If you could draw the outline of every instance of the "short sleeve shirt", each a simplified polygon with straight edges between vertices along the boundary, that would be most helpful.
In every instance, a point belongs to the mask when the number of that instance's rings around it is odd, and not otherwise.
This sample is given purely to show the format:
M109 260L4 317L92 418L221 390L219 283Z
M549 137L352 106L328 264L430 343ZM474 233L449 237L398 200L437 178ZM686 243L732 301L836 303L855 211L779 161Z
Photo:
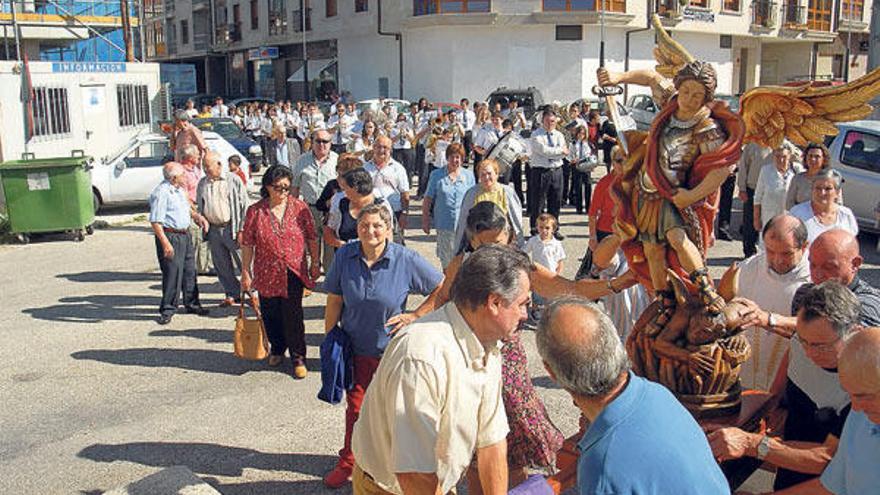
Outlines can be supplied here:
M159 223L168 228L180 230L184 230L189 227L191 220L191 214L190 203L185 191L182 187L176 187L167 181L164 181L157 186L152 191L149 199L150 209L149 221L152 223Z
M376 357L381 357L390 339L389 329L385 324L389 318L402 313L405 309L408 295L412 293L424 295L430 294L443 281L443 275L425 259L413 250L389 241L381 258L368 268L363 258L360 241L353 241L336 250L334 261L324 283L324 287L329 293L341 296L343 300L341 323L342 329L350 336L354 355Z
M614 179L613 174L607 174L600 179L594 190L588 213L591 216L597 216L597 222L596 227L598 232L612 232L614 218L613 214L614 210L614 204L611 195L610 188Z
M253 284L262 297L287 297L287 271L293 271L307 287L312 288L315 284L309 277L306 252L306 243L316 241L312 216L306 204L290 195L282 222L280 224L272 212L267 199L262 200L249 207L246 213L242 234L241 245L255 248L253 275Z
M502 398L501 355L497 344L484 347L472 332L454 303L450 303L400 331L390 344L366 393L359 420L355 425L352 443L356 463L384 489L396 494L402 493L395 475L406 472L436 473L442 494L449 492L466 471L476 450L505 441L509 430Z
M808 242L811 243L820 235L826 231L836 228L841 228L849 232L854 235L858 235L858 225L854 215L849 207L843 206L838 206L838 212L836 221L832 225L827 225L820 223L814 213L810 202L803 202L791 208L790 213L804 222L808 232Z
M538 235L531 236L525 247L525 251L535 263L539 264L550 270L555 272L559 262L567 258L561 242L554 238L546 242L541 239Z
M876 493L880 484L880 470L876 464L880 456L880 425L874 424L862 411L851 411L846 420L836 453L822 474L820 480L822 485L829 491L837 495L856 495Z
M402 208L401 201L401 195L409 192L410 187L409 180L405 168L395 160L391 159L385 166L380 169L371 161L365 164L364 168L371 176L373 180L374 195L386 199L391 205L395 212L400 212Z
M433 220L434 226L437 230L443 230L454 231L459 217L463 199L468 190L475 185L475 179L470 170L461 169L454 181L450 176L446 167L432 171L425 196L432 199Z
M293 176L292 187L299 188L303 201L310 205L316 204L326 184L337 177L336 168L338 156L336 153L331 151L325 161L321 164L316 162L314 154L310 152L302 155L300 157L293 166Z

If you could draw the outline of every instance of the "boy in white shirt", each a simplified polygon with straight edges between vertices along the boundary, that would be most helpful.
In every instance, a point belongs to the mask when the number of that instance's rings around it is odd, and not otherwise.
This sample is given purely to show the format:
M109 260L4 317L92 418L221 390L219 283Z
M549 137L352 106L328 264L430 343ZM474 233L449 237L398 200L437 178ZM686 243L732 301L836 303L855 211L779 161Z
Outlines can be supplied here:
M554 235L558 228L558 223L555 217L548 213L543 213L538 217L537 228L538 234L530 237L524 248L525 253L529 255L534 263L539 264L560 275L563 269L563 260L567 257L561 242ZM530 312L530 320L539 320L544 301L538 294L533 292L533 303Z

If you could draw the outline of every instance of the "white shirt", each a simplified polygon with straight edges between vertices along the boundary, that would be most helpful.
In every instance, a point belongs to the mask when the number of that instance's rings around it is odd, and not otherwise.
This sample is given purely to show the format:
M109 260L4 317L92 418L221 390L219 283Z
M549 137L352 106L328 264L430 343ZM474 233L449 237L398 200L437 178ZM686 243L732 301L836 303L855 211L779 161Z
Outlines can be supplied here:
M476 134L473 144L482 148L487 152L497 143L504 134L503 129L496 129L490 123L482 127Z
M327 123L328 128L338 127L332 137L332 143L338 145L347 145L351 140L352 129L357 119L357 118L347 114L340 117L338 114L333 114L329 119Z
M434 144L434 150L430 149L426 150L426 162L431 163L434 168L443 168L447 166L446 154L446 150L451 143L441 139L437 139Z
M373 180L373 192L376 197L386 199L391 205L395 212L401 211L401 195L409 192L410 186L408 177L405 168L398 162L393 159L389 159L389 162L380 170L372 161L368 162L364 165L364 169L370 174Z
M458 121L462 123L462 125L466 131L472 131L476 120L475 114L472 110L468 109L464 109L456 111L457 118L458 116Z
M775 164L768 164L763 166L760 172L754 195L754 205L761 205L761 225L766 225L768 221L777 215L785 211L785 201L792 178L796 175L796 172L791 164L784 173L780 173Z
M566 258L566 254L562 245L561 241L551 237L551 239L546 241L542 240L539 235L532 235L529 239L524 248L524 252L529 255L533 262L541 265L556 273L559 262Z
M800 263L787 274L779 274L771 270L767 262L766 253L763 251L743 261L740 265L738 296L757 302L763 310L782 315L790 315L792 299L795 293L800 286L811 281L807 252L803 254ZM743 364L740 377L744 388L766 390L770 388L788 344L788 339L759 327L750 327L745 330L744 334L750 343L752 352L750 359Z
M808 242L811 243L820 235L826 231L837 228L841 228L849 232L855 236L859 231L857 222L851 209L842 205L838 205L838 212L836 221L830 225L825 225L819 222L812 209L811 202L809 201L794 206L790 211L791 215L799 218L805 223L808 233Z
M214 105L211 111L212 117L217 118L224 118L229 116L228 106L224 104L219 105Z
M298 130L298 135L301 139L305 139L308 135L311 128L312 133L316 130L325 128L324 117L321 112L315 112L317 113L307 115L301 118L299 132Z
M190 108L192 109L185 109L185 113L192 119L196 118L198 116L199 112L194 108ZM213 110L212 112L212 117L213 115Z
M501 358L498 344L485 348L472 332L454 304L449 303L400 331L389 343L365 396L359 419L355 425L352 440L352 448L357 465L383 489L395 494L403 494L395 474L409 472L436 473L441 493L449 493L466 472L477 449L484 448L505 440L509 430L502 398Z
M837 373L824 370L811 361L807 355L802 344L795 338L791 338L790 343L790 358L787 377L797 386L816 404L817 408L832 407L838 413L851 402L850 397L842 387Z
M595 153L587 140L574 141L569 147L569 151L568 159L571 164L574 165L583 160L592 163L592 167L595 167L598 163L598 155Z
M562 166L562 161L565 156L565 152L566 144L564 136L561 132L555 129L548 133L543 127L533 132L531 139L531 157L530 164L532 168L557 168Z
M392 140L392 145L393 149L412 149L412 138L414 137L411 130L411 126L407 123L398 123L391 127L391 135L389 136Z

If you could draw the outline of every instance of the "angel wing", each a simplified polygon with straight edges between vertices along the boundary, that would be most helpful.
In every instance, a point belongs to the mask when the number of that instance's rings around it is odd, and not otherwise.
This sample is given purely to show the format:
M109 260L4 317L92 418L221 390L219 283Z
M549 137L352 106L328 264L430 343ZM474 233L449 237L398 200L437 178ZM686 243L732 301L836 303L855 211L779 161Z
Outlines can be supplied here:
M863 119L870 115L874 109L867 102L880 93L880 67L863 76L843 86L815 88L808 83L795 87L757 87L745 93L741 99L741 113L746 125L745 143L754 142L766 147L776 148L786 138L800 146L805 146L810 142L822 143L826 136L835 136L838 132L835 123Z
M667 78L672 79L679 70L686 64L694 61L694 57L681 45L670 37L666 30L662 26L659 16L652 14L652 23L657 33L657 45L653 51L655 59L657 62L656 71Z

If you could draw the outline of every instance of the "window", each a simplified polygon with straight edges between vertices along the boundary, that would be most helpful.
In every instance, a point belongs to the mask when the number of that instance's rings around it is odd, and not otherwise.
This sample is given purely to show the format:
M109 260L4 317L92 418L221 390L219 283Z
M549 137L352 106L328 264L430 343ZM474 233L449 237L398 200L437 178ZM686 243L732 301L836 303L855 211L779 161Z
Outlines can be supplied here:
M329 18L330 17L335 17L337 14L337 4L336 0L325 0L325 16Z
M490 0L414 0L414 16L423 15L453 13L467 13L490 12Z
M579 41L583 39L583 25L556 25L556 35L555 39L558 41Z
M187 20L180 20L180 32L181 44L189 44L189 28Z
M33 87L32 113L33 119L33 136L57 136L71 133L68 103L68 93L66 88L52 87Z
M841 156L841 163L854 167L875 172L880 172L880 136L858 131L849 131L846 135Z
M861 21L863 17L864 5L863 0L841 0L841 20Z
M626 11L626 4L625 0L543 0L543 11L568 11L575 12L582 11L593 12L605 10L607 12L620 12L622 13Z
M121 84L116 86L118 114L118 123L120 127L130 127L142 125L148 125L150 122L150 106L147 85Z
M807 10L807 25L809 29L820 31L830 31L831 26L832 10L833 0L809 0Z
M282 35L286 33L287 25L286 5L285 0L269 0L268 3L269 35Z
M259 27L258 1L259 0L250 0L250 26L252 30L257 30Z
M740 12L740 0L723 0L723 10L730 12Z
M689 0L688 5L692 7L707 9L709 8L709 0Z
M355 12L364 12L368 11L368 0L355 0Z

